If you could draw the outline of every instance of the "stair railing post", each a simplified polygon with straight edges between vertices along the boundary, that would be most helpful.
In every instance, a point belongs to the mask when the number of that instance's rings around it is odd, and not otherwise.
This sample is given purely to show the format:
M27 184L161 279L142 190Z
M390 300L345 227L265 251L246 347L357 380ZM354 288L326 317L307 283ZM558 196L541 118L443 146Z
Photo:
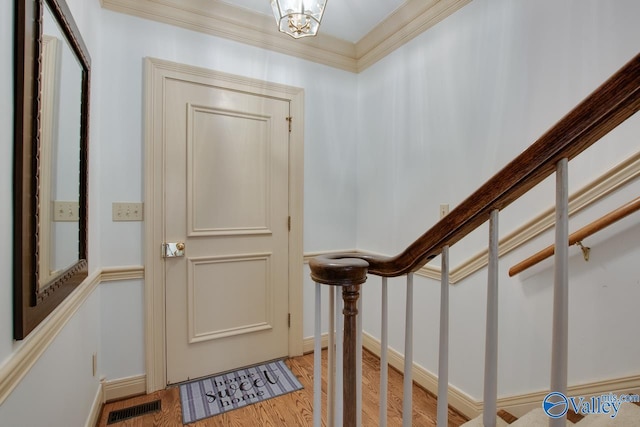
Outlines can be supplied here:
M440 310L439 352L438 373L437 417L437 427L448 427L448 362L449 340L449 246L444 246L441 255L441 287Z
M484 427L496 427L497 401L497 379L498 337L498 253L499 245L498 222L499 210L493 209L490 215L488 272L487 303L486 326L485 363L484 394L484 400L483 421Z
M321 427L322 399L321 389L322 377L321 350L321 283L315 283L315 309L314 332L314 391L313 422L314 427Z
M331 427L335 426L336 389L336 318L336 303L335 299L336 291L332 286L328 291L329 297L329 320L328 339L327 362L327 399L326 403L327 409L327 425Z
M406 305L405 334L404 376L403 387L403 412L402 423L403 427L410 427L412 424L412 388L413 384L412 377L413 355L413 284L414 274L410 272L407 276Z
M556 212L555 241L553 309L551 380L551 391L567 394L568 353L568 238L569 234L568 227L568 159L564 158L556 164ZM566 417L550 418L549 427L564 427L566 423Z
M381 298L382 302L381 311L381 334L380 367L380 403L379 426L382 427L387 427L387 408L388 374L388 302L387 277L382 277L382 293Z

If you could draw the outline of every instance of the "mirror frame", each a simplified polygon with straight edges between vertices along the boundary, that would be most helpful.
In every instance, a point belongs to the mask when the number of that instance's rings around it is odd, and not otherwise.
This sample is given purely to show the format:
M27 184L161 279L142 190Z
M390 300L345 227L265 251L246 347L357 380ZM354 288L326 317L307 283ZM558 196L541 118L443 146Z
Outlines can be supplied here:
M14 339L22 340L59 305L78 286L88 277L87 249L88 199L88 163L90 56L65 0L15 0L14 71L14 203L13 210L14 232L13 240L14 310ZM79 172L79 222L78 261L39 289L38 282L38 264L39 250L38 243L39 223L38 204L41 103L41 63L43 40L43 11L47 4L82 69Z

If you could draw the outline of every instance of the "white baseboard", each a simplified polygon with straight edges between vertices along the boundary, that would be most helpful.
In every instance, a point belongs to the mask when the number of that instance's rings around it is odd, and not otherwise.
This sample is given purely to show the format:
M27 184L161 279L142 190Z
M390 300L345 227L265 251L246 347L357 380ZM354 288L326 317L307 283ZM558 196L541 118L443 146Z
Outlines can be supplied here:
M146 393L146 375L133 376L120 379L105 381L102 382L103 398L103 402L108 402Z
M640 394L640 374L626 377L568 386L567 396L582 396L587 397L604 394L613 393L618 395L623 394ZM497 407L519 417L533 409L540 407L542 402L549 391L545 390L518 395L498 398ZM448 404L459 412L472 419L482 414L483 401L477 401L457 388L449 385L448 390ZM414 362L412 370L413 381L430 392L437 396L438 381L437 376ZM363 347L380 357L381 342L369 334L363 333ZM388 355L388 361L390 365L401 372L404 370L404 356L393 349L389 348Z
M448 404L464 415L472 419L479 415L482 410L482 403L476 401L471 397L453 386L449 385L448 390ZM437 376L427 370L414 362L412 370L412 377L414 382L435 395L437 395L438 387L438 381ZM381 342L367 333L363 333L363 347L380 358L381 352ZM404 370L404 356L392 348L388 348L388 361L391 366L401 372Z
M311 353L314 351L314 338L313 336L311 337L307 337L303 339L303 352L304 354ZM321 337L321 348L324 349L328 348L328 333L324 333Z
M102 383L97 389L95 397L90 410L89 415L85 424L85 427L93 427L97 425L101 412L104 401L103 392L103 388Z
M618 395L623 394L640 394L640 375L619 378L569 386L567 392L568 396L576 397L581 396L588 397L611 393ZM541 391L509 397L498 398L498 407L505 410L518 417L520 417L534 408L539 408L548 391Z

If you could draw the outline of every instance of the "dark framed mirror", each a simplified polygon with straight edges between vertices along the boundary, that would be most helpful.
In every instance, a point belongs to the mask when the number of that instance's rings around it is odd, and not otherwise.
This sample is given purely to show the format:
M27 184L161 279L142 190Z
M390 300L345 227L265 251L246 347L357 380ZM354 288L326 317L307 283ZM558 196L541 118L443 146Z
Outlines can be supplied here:
M14 264L14 339L23 339L62 302L88 275L87 251L88 197L87 157L89 113L90 56L68 7L64 0L15 0L14 101Z

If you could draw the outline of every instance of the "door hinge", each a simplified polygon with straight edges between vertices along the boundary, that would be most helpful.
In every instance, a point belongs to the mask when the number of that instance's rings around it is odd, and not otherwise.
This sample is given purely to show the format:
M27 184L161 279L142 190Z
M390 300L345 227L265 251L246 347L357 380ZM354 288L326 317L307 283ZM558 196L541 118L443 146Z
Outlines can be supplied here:
M292 314L288 313L288 319L287 321L289 329L291 326L291 315Z
M288 230L289 231L291 231L291 216L288 216L287 224Z
M288 123L288 130L290 134L292 130L292 117L290 116L288 117L286 117L286 119Z

